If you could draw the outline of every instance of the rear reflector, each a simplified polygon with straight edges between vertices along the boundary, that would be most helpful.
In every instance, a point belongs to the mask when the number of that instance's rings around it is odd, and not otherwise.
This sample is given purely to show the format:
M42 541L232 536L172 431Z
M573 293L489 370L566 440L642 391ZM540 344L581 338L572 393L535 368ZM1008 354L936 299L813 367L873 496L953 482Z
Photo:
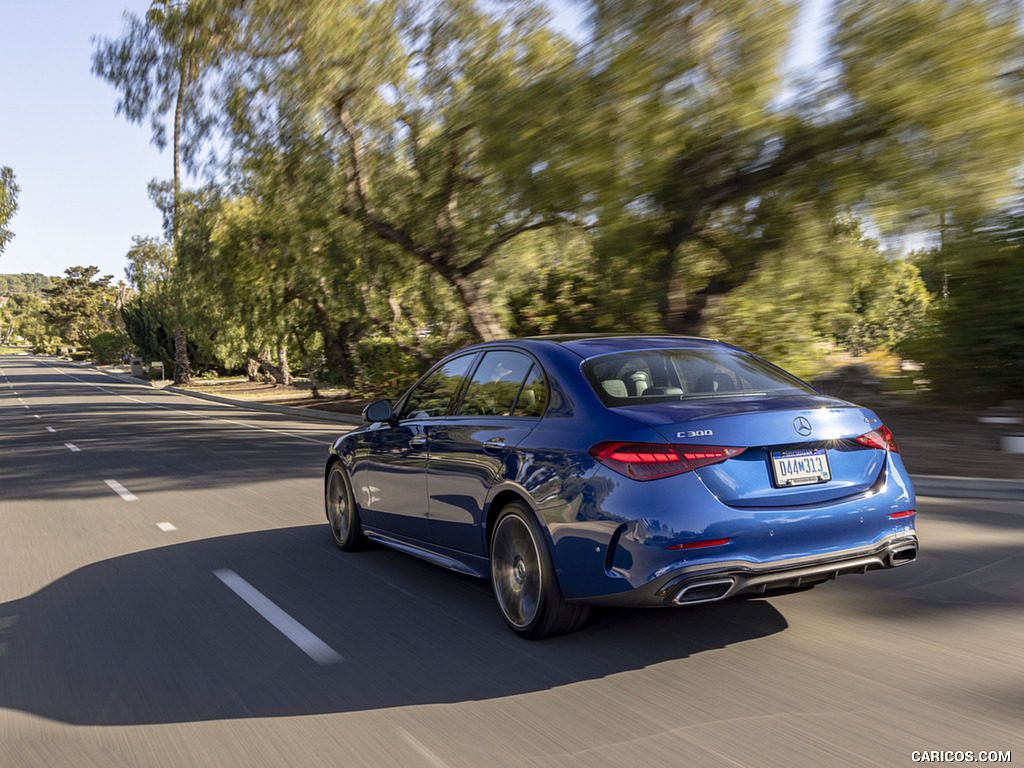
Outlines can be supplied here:
M909 510L905 511L897 512L889 514L889 519L896 519L903 518L915 515L916 510Z
M721 546L729 542L732 539L726 538L720 538L722 539L717 539L671 545L666 548L669 550L685 550L709 547Z
M743 452L744 448L637 443L629 443L614 441L606 441L594 445L589 451L590 455L602 463L620 473L637 480L650 480L684 473L731 458Z

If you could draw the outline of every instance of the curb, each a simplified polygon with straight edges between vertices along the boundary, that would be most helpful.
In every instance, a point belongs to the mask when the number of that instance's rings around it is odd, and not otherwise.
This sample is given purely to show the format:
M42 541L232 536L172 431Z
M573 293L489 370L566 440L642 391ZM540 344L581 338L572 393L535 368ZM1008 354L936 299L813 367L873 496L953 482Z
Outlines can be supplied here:
M1024 479L999 479L926 475L910 475L916 495L921 496L1007 500L1024 500ZM360 426L365 422L358 416L235 399L193 391L167 385L161 389L192 397L248 409L279 413L291 416L333 421L353 426ZM93 366L97 370L126 382L153 387L154 383L139 379L126 374L117 373Z

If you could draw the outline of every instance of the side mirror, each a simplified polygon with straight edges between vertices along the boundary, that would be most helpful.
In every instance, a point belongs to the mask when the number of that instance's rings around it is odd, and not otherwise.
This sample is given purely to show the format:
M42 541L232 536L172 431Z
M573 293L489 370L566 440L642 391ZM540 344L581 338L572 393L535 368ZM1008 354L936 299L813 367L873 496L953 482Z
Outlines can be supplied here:
M368 423L387 422L392 420L393 416L391 401L387 399L372 402L363 409L362 414L363 420Z

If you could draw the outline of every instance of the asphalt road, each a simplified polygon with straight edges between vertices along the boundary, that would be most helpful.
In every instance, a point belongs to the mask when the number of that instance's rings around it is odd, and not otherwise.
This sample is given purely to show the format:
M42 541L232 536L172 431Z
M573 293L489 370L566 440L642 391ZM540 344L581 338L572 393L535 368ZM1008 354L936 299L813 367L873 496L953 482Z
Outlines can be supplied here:
M139 386L54 359L0 356L0 767L160 766L616 766L911 766L918 751L1009 752L1024 762L1024 502L920 499L918 527L923 549L919 562L897 570L847 577L800 594L667 611L602 611L579 633L542 642L521 641L506 630L485 584L384 549L345 554L335 549L322 513L321 478L327 447L343 425L241 409Z

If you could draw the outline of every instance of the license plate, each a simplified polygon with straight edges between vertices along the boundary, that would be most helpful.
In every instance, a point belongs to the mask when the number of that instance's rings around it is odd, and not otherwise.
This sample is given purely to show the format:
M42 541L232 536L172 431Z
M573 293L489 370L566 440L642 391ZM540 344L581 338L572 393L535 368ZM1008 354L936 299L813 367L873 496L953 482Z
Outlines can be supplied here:
M786 487L827 482L831 479L830 470L826 450L822 448L785 451L772 451L771 458L774 480L777 487Z

